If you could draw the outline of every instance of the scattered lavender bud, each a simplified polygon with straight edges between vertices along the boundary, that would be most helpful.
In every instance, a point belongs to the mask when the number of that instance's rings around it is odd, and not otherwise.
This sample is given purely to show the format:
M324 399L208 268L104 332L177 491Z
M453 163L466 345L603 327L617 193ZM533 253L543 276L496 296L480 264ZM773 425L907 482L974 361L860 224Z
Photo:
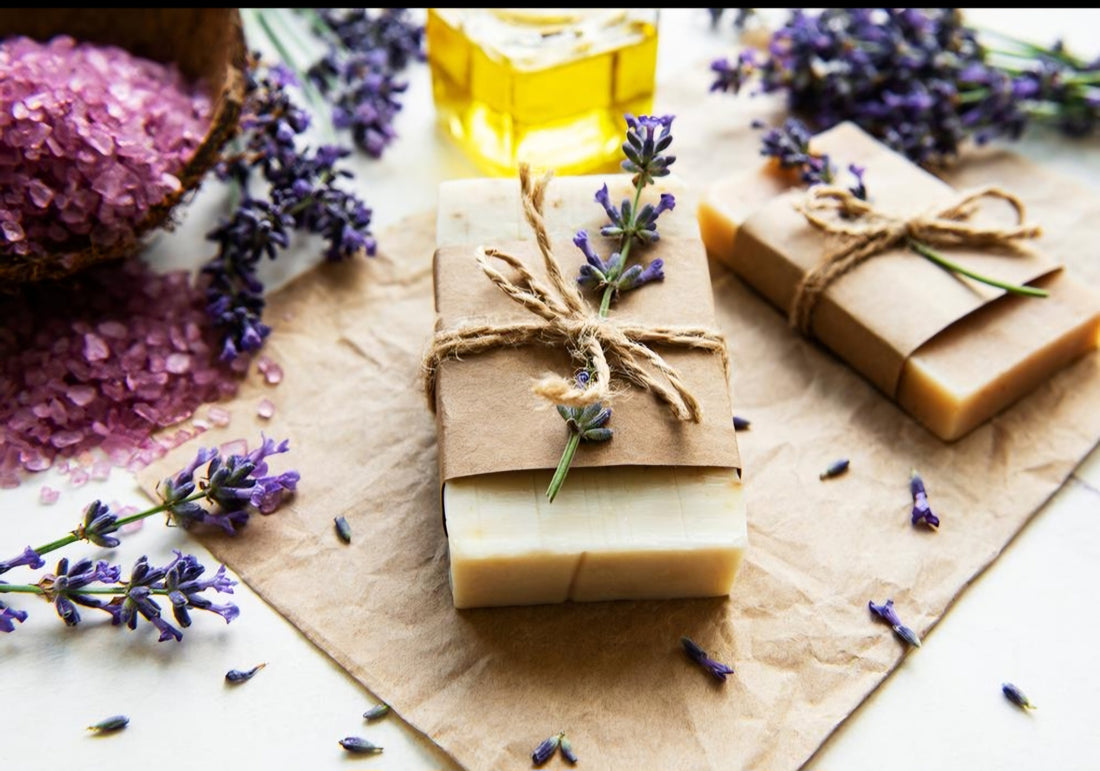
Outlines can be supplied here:
M562 736L560 733L547 738L538 745L532 753L532 762L537 766L544 764L558 749Z
M848 471L850 463L849 459L845 458L841 458L831 463L824 471L819 474L819 479L823 480L840 476Z
M335 528L338 535L344 543L351 543L351 528L345 517L339 516L334 518Z
M225 676L226 681L234 684L244 682L252 678L255 674L266 666L266 663L262 663L249 670L238 670L234 669L227 672Z
M577 764L578 758L574 751L570 740L562 733L560 736L560 748L562 756L571 764Z
M382 752L383 748L372 743L365 739L358 737L350 736L344 738L339 741L340 746L348 752L356 754L378 754Z
M372 707L363 713L363 718L369 721L377 720L387 715L390 711L390 707L385 704L379 704Z
M872 601L868 602L870 611L890 625L895 634L906 643L914 647L921 647L921 641L914 631L902 623L893 606L893 599L888 599L884 605L877 605Z
M734 673L734 668L711 659L701 647L692 640L686 636L681 638L681 644L686 654L719 681L725 682L727 675Z
M1024 693L1015 685L1011 683L1004 683L1002 686L1002 691L1005 697L1011 702L1022 709L1029 710L1036 709L1035 705L1033 705Z
M935 530L940 524L940 519L932 512L927 497L923 481L915 470L911 473L910 488L913 500L913 505L911 515L911 523L915 526L922 523Z
M99 733L106 733L118 731L126 727L129 722L129 718L124 715L115 715L87 727L87 729Z
M733 416L733 426L736 431L741 431L749 429L751 425L751 422L745 418L737 416Z

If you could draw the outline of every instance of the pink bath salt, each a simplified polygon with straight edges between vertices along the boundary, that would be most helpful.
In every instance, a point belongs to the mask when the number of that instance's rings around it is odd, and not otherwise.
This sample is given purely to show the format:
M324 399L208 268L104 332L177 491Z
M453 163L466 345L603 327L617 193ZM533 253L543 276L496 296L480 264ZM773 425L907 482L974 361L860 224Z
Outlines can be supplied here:
M245 455L248 451L247 441L243 439L239 439L223 443L219 448L223 456L236 455Z
M42 505L51 505L57 502L60 496L60 491L43 484L40 490L39 500Z
M112 465L109 461L103 459L99 459L92 463L90 474L93 480L104 481L108 479L111 473Z
M188 82L175 67L134 56L121 48L77 41L61 35L46 43L14 35L0 41L0 59L5 73L0 91L0 162L5 190L0 206L9 215L0 219L0 251L40 257L60 242L91 240L95 245L108 245L133 237L136 228L152 207L180 189L179 175L209 130L213 104L203 85Z
M81 468L74 469L69 476L70 484L75 487L80 487L87 483L89 476L88 472Z
M268 384L275 385L281 382L284 373L280 365L266 355L261 355L257 360L257 370L263 375L265 380Z
M191 366L191 356L183 353L176 352L168 355L165 360L165 368L169 373L176 374L182 374L188 372Z
M265 398L260 401L257 407L257 414L260 418L269 419L275 414L275 404L270 400Z
M230 414L226 409L216 406L211 406L207 412L207 416L212 425L219 427L224 427L229 425L230 421Z

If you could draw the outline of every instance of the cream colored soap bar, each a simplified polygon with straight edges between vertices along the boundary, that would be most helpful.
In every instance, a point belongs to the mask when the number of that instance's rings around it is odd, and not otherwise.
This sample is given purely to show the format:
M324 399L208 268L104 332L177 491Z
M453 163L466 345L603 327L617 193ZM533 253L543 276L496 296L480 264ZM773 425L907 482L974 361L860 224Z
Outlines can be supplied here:
M454 603L457 608L610 600L724 596L731 591L747 542L747 523L740 475L736 468L625 465L593 468L574 466L553 504L545 496L553 469L507 471L461 476L445 483L442 495ZM519 183L502 180L465 180L440 186L437 238L439 247L488 244L532 237L514 197ZM564 177L553 180L546 215L554 242L569 245L578 223L599 223L602 213L592 197L601 184L592 177ZM662 236L693 239L705 274L705 261L694 215L686 209L662 222ZM623 175L611 191L613 200L624 194L630 178ZM662 409L647 393L625 395L653 408ZM478 366L471 357L454 366ZM456 411L445 399L440 410Z
M1006 296L961 319L917 349L905 362L895 396L898 405L945 441L955 441L1030 392L1060 369L1097 346L1100 333L1100 303L1095 293L1062 271L1033 282L1051 292L1050 300ZM702 235L710 257L737 270L734 245L738 227L765 202L791 187L792 181L783 174L765 166L715 183L704 193L697 212Z
M456 608L580 601L718 596L729 594L748 538L741 483L729 469L624 467L573 470L554 503L547 503L545 493L551 471L509 472L453 480L445 486L443 500L449 541L451 578Z

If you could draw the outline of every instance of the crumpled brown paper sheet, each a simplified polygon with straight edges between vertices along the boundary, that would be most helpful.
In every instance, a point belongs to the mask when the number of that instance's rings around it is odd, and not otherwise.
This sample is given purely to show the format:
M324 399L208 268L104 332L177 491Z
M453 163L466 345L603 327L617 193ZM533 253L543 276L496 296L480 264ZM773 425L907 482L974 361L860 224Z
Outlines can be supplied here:
M254 519L245 538L202 537L211 551L361 682L469 769L525 768L534 745L553 732L567 730L586 769L796 769L908 654L888 628L870 615L866 603L893 598L904 621L936 644L931 628L965 586L993 560L1100 438L1100 358L1092 354L956 445L942 444L831 355L790 333L782 316L721 268L714 268L718 321L732 345L734 412L752 419L752 429L740 435L750 520L750 547L732 597L727 599L581 604L455 612L451 604L438 494L434 422L419 387L420 357L432 329L431 259L434 239L430 214L381 234L379 258L317 269L272 297L267 318L275 327L265 352L285 366L285 380L275 388L253 379L242 388L230 428L202 435L203 444L265 432L292 440L286 462L302 471L300 494L273 517ZM722 104L694 113L676 107L680 175L701 185L744 163L756 163L757 134L745 128L748 113ZM1100 285L1089 225L1100 217L1100 201L1071 183L1039 174L1023 195L1049 234L1054 255ZM933 533L909 526L909 469L919 468L943 527ZM723 686L688 661L677 645L685 634L737 670ZM1007 155L981 154L954 173L955 185L995 181ZM185 447L145 475L147 484L181 464L195 449ZM852 459L846 476L822 482L818 472L841 455ZM277 403L277 413L267 424L254 418L256 403L265 396ZM346 546L332 532L335 515L347 516L354 539Z

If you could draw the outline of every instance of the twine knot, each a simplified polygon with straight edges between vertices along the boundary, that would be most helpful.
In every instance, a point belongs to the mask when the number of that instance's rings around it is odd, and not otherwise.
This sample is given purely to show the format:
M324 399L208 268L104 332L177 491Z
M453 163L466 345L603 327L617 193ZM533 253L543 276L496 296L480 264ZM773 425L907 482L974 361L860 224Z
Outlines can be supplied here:
M593 313L573 281L566 279L552 249L543 214L543 202L551 173L533 181L528 165L520 165L521 203L542 257L549 285L537 278L520 259L494 248L477 247L476 262L486 276L508 297L542 320L505 323L466 324L451 330L437 330L424 361L425 388L431 407L435 406L437 368L443 360L505 347L538 343L553 346L565 346L575 358L583 359L591 374L586 383L551 374L534 383L533 392L553 403L575 408L609 400L613 373L638 387L653 392L679 419L699 422L702 416L699 403L676 370L648 345L662 344L712 352L719 355L728 373L728 355L723 335L705 327L658 326L620 322ZM513 271L515 279L504 274L496 264L502 263ZM663 379L650 372L654 369Z
M844 188L820 185L809 189L796 208L810 224L824 232L847 237L846 242L826 255L814 269L806 273L796 290L789 316L790 324L804 334L809 333L814 308L821 295L832 282L866 260L898 246L916 242L930 247L1015 248L1019 240L1039 237L1042 231L1038 226L1025 223L1025 207L1018 197L997 187L989 186L962 193L955 202L939 210L906 218L881 211ZM983 201L992 199L1006 201L1014 211L1016 223L1008 226L980 226L971 221Z

